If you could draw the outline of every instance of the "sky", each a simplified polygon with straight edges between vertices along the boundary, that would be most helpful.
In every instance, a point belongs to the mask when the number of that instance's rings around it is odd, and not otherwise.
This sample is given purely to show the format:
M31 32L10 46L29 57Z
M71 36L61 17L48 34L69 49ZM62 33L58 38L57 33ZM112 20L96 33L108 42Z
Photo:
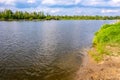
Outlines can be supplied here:
M52 15L99 15L106 16L104 15L113 16L120 16L120 0L0 0L0 11L3 11L5 9L10 9L14 11L20 10L21 11L26 11L30 12L35 11L37 12L42 11L46 13L48 13Z

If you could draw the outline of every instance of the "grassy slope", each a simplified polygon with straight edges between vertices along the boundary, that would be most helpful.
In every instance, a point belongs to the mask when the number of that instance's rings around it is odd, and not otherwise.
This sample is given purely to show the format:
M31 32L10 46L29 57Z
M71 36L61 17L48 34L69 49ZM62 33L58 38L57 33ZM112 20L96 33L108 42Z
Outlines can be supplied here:
M90 51L90 53L95 60L98 61L102 60L103 59L105 55L114 55L115 52L116 55L120 55L120 22L116 22L118 23L111 24L107 24L103 25L99 31L95 33L95 36L93 40L94 50Z

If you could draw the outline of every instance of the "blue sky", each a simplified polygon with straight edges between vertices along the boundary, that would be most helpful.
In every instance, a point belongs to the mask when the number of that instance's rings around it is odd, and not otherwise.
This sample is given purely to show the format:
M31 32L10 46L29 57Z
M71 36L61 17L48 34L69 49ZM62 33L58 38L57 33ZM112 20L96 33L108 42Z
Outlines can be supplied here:
M30 12L35 11L42 11L46 13L48 13L54 15L110 15L108 16L113 15L113 16L117 15L120 16L120 0L0 0L0 11L4 10L5 9L10 9L14 11L18 10L22 11L26 11Z

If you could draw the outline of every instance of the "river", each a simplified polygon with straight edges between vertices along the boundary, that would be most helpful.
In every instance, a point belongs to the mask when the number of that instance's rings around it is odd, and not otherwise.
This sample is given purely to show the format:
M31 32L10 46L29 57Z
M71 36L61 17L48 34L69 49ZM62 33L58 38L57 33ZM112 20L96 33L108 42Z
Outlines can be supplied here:
M73 80L74 77L82 62L81 60L83 55L81 54L82 49L86 48L90 48L92 44L92 41L94 34L101 26L102 25L106 23L111 23L115 21L105 20L66 20L56 21L52 20L50 21L0 21L0 80Z

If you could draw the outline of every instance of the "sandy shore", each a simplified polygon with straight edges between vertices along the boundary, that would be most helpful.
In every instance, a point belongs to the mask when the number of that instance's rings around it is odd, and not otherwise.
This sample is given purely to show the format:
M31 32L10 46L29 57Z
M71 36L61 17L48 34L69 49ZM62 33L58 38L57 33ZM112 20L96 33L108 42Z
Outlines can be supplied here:
M76 80L120 80L120 56L106 56L103 61L98 63L91 58L91 56L86 53L85 56L85 58L83 60L83 64L80 68L77 73L77 75L75 79Z

